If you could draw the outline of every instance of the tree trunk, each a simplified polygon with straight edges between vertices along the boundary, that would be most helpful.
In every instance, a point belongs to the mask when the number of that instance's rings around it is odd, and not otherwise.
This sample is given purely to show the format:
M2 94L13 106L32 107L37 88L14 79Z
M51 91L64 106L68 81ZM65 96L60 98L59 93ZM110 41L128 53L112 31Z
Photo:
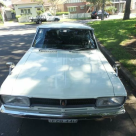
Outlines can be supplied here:
M104 20L104 10L105 4L105 0L103 0L102 7L102 15L101 20Z
M131 0L126 0L126 3L124 16L123 20L131 19L130 18L130 12Z

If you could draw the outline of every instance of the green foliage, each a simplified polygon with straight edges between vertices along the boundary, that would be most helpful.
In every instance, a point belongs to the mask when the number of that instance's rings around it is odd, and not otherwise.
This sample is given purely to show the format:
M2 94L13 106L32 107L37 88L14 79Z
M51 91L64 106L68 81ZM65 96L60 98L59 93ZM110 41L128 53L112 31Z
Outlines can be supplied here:
M12 8L11 13L14 13L15 15L15 10L13 9Z
M44 13L44 10L38 10L36 11L37 15L42 15L40 14Z
M0 2L0 6L5 7L7 6L1 1Z
M70 13L68 12L57 12L56 14L57 16L61 15L65 14L63 15L68 15Z
M0 22L3 22L2 14L0 10Z
M21 17L21 15L16 15L16 17L17 19Z
M91 8L93 6L97 8L97 10L101 9L103 4L103 0L88 0L86 1L91 3L89 4ZM105 4L108 3L110 3L110 0L105 0Z
M109 7L106 7L105 10L106 11L110 14L112 14L116 11L118 11L116 10L118 9L113 6Z
M106 6L105 11L110 12L118 10L113 6L109 7L107 7Z

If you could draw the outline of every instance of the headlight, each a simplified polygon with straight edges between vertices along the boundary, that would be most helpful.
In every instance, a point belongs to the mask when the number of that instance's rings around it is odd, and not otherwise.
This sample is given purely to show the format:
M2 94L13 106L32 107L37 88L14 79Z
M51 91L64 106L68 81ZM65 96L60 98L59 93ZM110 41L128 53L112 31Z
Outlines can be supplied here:
M125 97L108 97L106 98L98 98L96 104L97 107L109 107L112 106L110 107L115 106L120 106L124 103Z
M29 98L20 96L12 96L6 95L2 95L1 97L4 103L4 104L14 106L18 106L29 107L30 105L30 103Z

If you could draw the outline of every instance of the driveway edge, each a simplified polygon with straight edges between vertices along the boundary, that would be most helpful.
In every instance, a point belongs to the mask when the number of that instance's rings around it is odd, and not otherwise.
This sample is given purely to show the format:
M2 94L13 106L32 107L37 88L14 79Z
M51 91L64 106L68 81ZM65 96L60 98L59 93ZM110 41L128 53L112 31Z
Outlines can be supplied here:
M134 89L136 89L136 79L126 68L121 65L120 69L119 70L119 71L124 78L129 82ZM116 63L114 62L118 62L111 54L99 41L97 38L97 41L99 48L104 55L112 66Z

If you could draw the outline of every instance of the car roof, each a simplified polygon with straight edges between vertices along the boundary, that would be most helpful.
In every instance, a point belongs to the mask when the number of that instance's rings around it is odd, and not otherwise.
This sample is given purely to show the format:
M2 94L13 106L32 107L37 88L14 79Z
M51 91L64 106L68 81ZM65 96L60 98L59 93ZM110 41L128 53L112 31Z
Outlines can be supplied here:
M83 24L77 23L68 23L62 22L64 23L50 23L38 26L37 28L69 28L82 29L86 29L95 30L89 26Z

